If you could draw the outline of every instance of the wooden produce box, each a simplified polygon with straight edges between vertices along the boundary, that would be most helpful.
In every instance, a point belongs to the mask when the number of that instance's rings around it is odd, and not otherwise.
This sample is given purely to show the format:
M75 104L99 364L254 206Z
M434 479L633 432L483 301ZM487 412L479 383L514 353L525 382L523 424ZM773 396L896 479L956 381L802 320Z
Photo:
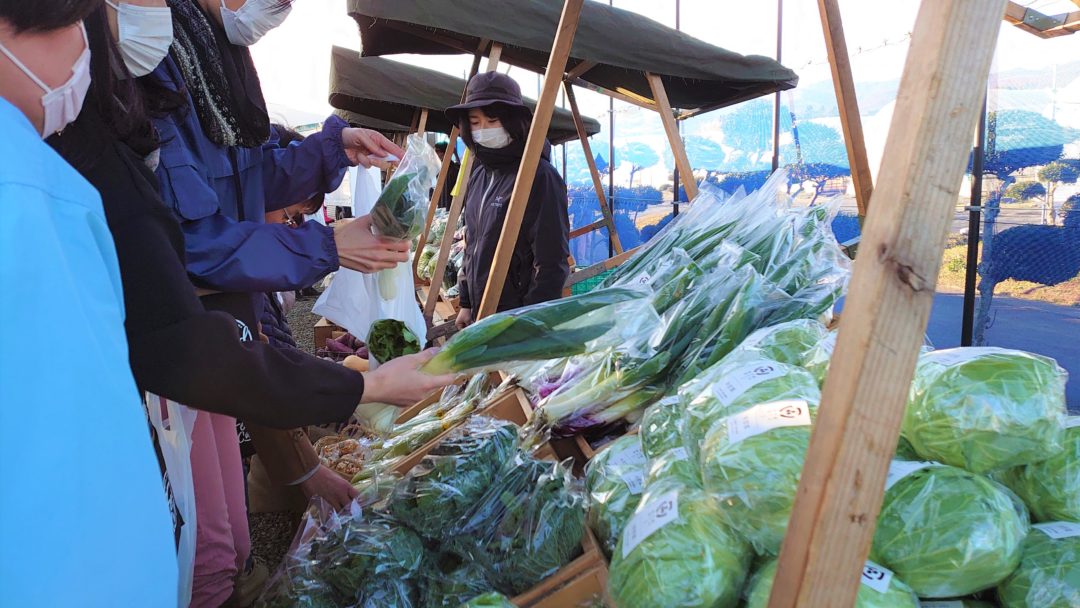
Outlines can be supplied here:
M519 608L565 608L592 607L598 599L605 606L615 606L606 595L608 571L602 551L591 531L587 527L583 539L583 554L528 591L511 599L512 603Z
M313 338L315 349L325 348L326 339L332 339L337 338L348 332L345 329L334 324L323 316L314 326Z

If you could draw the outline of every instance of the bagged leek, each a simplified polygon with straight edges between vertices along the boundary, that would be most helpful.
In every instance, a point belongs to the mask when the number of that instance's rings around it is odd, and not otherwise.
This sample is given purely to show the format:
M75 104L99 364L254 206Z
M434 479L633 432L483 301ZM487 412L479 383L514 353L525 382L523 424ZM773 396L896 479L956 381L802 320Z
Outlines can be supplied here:
M425 226L430 190L434 187L440 167L440 161L434 150L421 135L413 134L408 137L407 151L398 165L394 175L383 189L371 210L372 228L376 235L401 240L413 240ZM391 269L380 271L378 281L383 300L393 300L397 294L397 274L403 267L408 268L409 264L399 265Z
M453 336L437 355L420 369L432 375L481 369L510 362L560 358L585 352L587 344L616 328L616 319L625 315L617 314L619 304L635 301L645 302L646 291L628 288L610 288L491 315L467 327Z

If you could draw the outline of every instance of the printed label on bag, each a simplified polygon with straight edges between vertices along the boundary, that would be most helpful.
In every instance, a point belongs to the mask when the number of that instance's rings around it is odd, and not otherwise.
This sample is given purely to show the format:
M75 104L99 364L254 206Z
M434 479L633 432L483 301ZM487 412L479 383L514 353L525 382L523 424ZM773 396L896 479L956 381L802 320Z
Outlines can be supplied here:
M1080 427L1080 416L1070 416L1066 418L1065 424L1065 428L1068 429Z
M642 491L644 483L644 470L636 470L622 474L621 478L624 483L632 495L639 495Z
M634 548L649 536L666 525L678 519L678 491L672 491L649 501L642 510L636 513L627 525L623 538L623 557L626 558Z
M922 608L963 608L964 606L962 601L954 600L947 600L943 601L920 601L919 606Z
M767 380L783 376L785 372L779 365L767 362L760 362L740 367L712 385L712 391L717 400L724 406L728 406L747 391L758 384Z
M880 593L886 593L893 576L893 572L886 568L871 561L867 560L862 571L861 582L864 585Z
M729 442L733 444L775 428L802 426L811 426L811 420L808 403L803 400L783 400L758 405L743 412L728 417L727 424Z
M685 447L680 447L671 450L667 452L674 460L678 461L689 460L689 455Z
M642 272L636 280L636 283L643 286L648 285L652 282L652 277L647 273Z
M647 460L641 448L640 444L636 444L611 457L608 461L608 467L639 467L644 465Z
M890 465L887 475L885 486L885 491L887 491L904 477L914 472L925 468L943 465L932 461L915 461L893 460Z
M1051 538L1056 540L1080 536L1080 524L1069 522L1051 522L1049 523L1034 524L1033 527L1039 530Z
M970 349L963 348L952 349L939 351L932 351L934 354L930 357L934 363L945 366L951 366L967 362L971 360L975 357Z

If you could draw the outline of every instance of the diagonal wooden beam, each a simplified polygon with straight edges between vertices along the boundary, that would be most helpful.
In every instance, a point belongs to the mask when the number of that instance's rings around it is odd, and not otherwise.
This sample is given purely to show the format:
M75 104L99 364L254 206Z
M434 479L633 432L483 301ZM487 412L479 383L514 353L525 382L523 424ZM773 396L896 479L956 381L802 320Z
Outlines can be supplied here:
M923 0L916 22L886 145L879 180L862 235L861 254L855 267L829 370L771 594L769 608L843 608L853 606L880 509L886 476L895 448L922 337L926 327L946 238L970 153L971 139L980 111L1006 0Z
M676 121L675 116L668 99L664 85L660 76L647 72L646 77L650 85L669 143L673 156L689 200L693 201L697 196L698 188ZM679 199L678 192L675 192L675 201Z
M589 140L572 85L564 82L564 87L575 125L598 200L598 204L603 218L602 223L608 227L610 241L615 253L623 253L623 247L616 229L612 213L604 191L600 175L593 156Z

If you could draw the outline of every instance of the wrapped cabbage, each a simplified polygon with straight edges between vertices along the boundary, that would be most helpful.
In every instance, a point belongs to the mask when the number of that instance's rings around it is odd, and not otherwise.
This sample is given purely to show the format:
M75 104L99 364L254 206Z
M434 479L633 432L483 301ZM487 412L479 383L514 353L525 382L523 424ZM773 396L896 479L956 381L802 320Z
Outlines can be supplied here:
M1010 469L997 476L999 480L1020 496L1031 511L1033 519L1037 521L1080 521L1080 415L1068 419L1063 451L1043 461Z
M476 415L468 420L431 450L398 487L390 506L393 515L425 538L433 540L441 539L447 531L487 490L497 473L513 452L518 428L510 423Z
M1080 523L1056 522L1045 524L1037 524L1023 543L1020 566L998 587L999 600L1004 608L1074 608L1080 605Z
M831 358L836 345L837 331L831 331L819 343L808 352L802 366L813 375L819 386L823 385L824 380L826 376Z
M752 544L758 554L777 555L787 527L811 434L811 424L816 415L816 406L801 400L785 400L761 404L717 421L706 435L701 450L701 469L706 489L723 505L720 515L722 521L737 531Z
M1066 410L1064 392L1067 374L1052 359L1019 351L987 347L932 351L920 357L903 421L902 432L923 459L932 460L982 473L1046 460L1062 450Z
M996 585L1013 571L1019 563L1021 544L1030 527L1026 510L1021 502L1004 487L986 478L955 467L923 462L892 461L871 552L871 559L891 569L923 598L944 598L964 596Z
M478 596L463 604L458 608L516 608L506 597L498 593L493 592Z
M527 456L518 455L506 462L485 493L448 533L449 544L455 552L484 566L495 589L509 595L516 595L528 589L569 562L581 552L581 542L585 526L584 499L581 489L563 464L537 460Z
M895 459L900 460L916 461L920 459L908 440L901 436L898 440L897 447L895 451Z
M683 447L683 434L682 427L683 409L677 397L667 397L646 409L640 428L640 441L642 449L647 458L651 459L656 458L667 451Z
M687 446L696 454L706 435L716 421L762 403L786 400L803 400L815 407L820 401L820 391L816 382L810 374L801 368L761 358L728 357L716 365L702 373L696 380L680 389L680 398L685 402L684 429Z
M663 481L673 481L691 488L703 489L701 470L696 462L685 448L680 447L664 452L658 457L649 459L645 480L646 489Z
M914 592L893 573L880 565L867 561L853 608L921 608L918 599ZM754 575L749 584L746 608L767 608L770 595L777 568L777 560L771 560Z
M808 319L799 319L759 329L748 336L731 354L740 355L751 353L763 358L794 366L803 366L811 352L828 334L828 330L818 320Z
M629 435L616 440L593 458L586 467L586 486L588 497L587 522L607 555L611 555L624 527L639 503L644 484L645 466L646 461L637 435Z
M748 546L736 533L720 521L720 504L701 490L680 487L678 483L663 483L647 490L634 516L624 531L611 562L608 586L609 594L619 608L732 608L738 604L740 591L749 567L751 552Z

